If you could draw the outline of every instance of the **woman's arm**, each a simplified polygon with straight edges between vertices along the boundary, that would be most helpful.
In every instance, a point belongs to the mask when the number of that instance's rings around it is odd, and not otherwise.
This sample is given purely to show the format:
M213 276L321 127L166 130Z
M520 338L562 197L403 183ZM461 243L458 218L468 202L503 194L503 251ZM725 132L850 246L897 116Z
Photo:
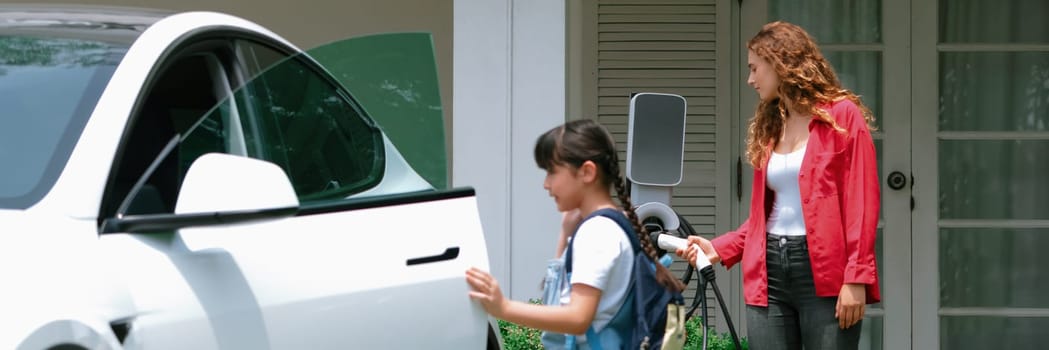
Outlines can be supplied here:
M708 240L698 236L688 236L689 246L694 245L698 245L711 264L722 263L729 268L740 260L745 242L746 233L749 229L749 218L735 231L731 231L713 240ZM693 250L688 248L678 249L675 253L690 262L694 262L698 253ZM722 252L730 254L729 259L725 259Z
M753 217L752 215L734 231L731 231L712 240L710 242L716 256L720 259L721 264L728 268L730 268L741 260L744 248L746 236L750 228L750 221ZM711 256L709 251L707 256Z
M845 234L847 261L844 274L844 283L863 284L873 284L877 282L875 254L876 231L880 207L879 180L877 170L876 151L870 133L865 124L860 124L852 135L847 158L850 162L845 166L844 183L842 194L842 209ZM857 113L854 117L863 120L855 106L848 112Z

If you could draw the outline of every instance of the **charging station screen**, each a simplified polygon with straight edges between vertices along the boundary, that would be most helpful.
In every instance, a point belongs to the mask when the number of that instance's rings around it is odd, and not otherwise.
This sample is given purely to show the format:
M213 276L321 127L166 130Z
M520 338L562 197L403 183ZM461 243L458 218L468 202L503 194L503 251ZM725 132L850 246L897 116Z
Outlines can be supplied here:
M658 94L638 94L631 99L628 162L628 175L631 181L639 184L673 186L681 182L686 105L684 98L676 95Z

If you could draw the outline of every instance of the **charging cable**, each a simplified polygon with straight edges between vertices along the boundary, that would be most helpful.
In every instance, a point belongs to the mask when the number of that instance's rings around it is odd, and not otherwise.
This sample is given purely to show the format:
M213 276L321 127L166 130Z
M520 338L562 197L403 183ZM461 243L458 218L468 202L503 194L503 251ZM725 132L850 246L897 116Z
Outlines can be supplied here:
M687 239L682 238L667 234L657 234L654 238L660 248L669 251L675 251L679 249L695 249L697 253L696 257L692 264L699 272L699 287L697 291L697 299L693 301L693 305L686 314L686 318L690 318L699 302L701 311L703 334L702 349L706 350L708 337L709 321L707 313L706 297L705 290L708 282L713 287L716 298L725 316L734 344L738 350L742 348L720 291L716 283L715 274L712 265L698 245L694 244L689 245Z

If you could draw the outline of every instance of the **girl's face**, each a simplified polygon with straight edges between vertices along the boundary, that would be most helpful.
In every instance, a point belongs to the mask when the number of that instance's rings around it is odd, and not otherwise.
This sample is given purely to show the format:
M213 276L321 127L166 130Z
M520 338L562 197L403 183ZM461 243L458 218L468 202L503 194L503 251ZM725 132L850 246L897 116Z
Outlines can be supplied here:
M581 206L583 199L585 179L580 168L577 168L565 165L555 165L547 174L544 181L544 187L548 192L550 196L554 198L558 211L563 212L579 208Z
M763 101L767 101L777 97L780 81L772 65L767 60L757 55L753 50L748 50L748 65L750 73L748 77L747 83L757 91L759 98Z

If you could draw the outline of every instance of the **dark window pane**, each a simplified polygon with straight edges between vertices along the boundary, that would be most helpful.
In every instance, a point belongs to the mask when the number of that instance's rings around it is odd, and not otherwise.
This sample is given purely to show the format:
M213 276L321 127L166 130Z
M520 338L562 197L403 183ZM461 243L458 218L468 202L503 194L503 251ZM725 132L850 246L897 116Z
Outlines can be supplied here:
M940 349L961 350L1008 349L1043 349L1046 330L1049 330L1049 318L993 317L989 316L942 317L940 323Z
M450 146L444 130L452 125L445 121L432 37L430 33L414 33L406 32L369 35L330 43L308 50L308 54L333 75L352 95L355 101L368 112L368 117L381 127L385 136L397 149L399 153L414 170L436 188L448 188L449 164L447 158L446 145Z
M1046 180L1049 168L1049 140L940 140L939 145L939 217L943 219L1049 219L1049 184Z
M940 92L939 131L1049 131L1049 52L947 52L940 55Z
M1049 254L1044 253L1045 247L1049 246L1049 229L1008 229L966 228L962 229L941 229L939 241L939 260L941 307L998 307L1021 308L1049 308L1049 300L1045 296L1049 286Z
M248 130L257 130L260 139L247 141L252 156L276 163L286 171L301 201L343 198L371 187L378 183L384 171L383 139L380 132L336 85L321 75L304 61L305 57L293 57L259 71L263 72L247 84L237 93L239 107L251 115ZM277 56L272 49L247 43L251 51L271 58Z
M834 43L881 43L881 0L821 0L799 1L771 0L769 4L769 21L782 20L796 24L802 27L821 44Z
M881 112L882 108L882 61L880 52L824 52L825 57L831 64L843 87L852 91L860 96L862 101L871 111L875 117L875 126L880 128L882 116Z
M1049 43L1049 27L1046 23L1046 17L1049 12L1049 2L1042 0L940 0L939 5L940 31L940 42L947 43Z

